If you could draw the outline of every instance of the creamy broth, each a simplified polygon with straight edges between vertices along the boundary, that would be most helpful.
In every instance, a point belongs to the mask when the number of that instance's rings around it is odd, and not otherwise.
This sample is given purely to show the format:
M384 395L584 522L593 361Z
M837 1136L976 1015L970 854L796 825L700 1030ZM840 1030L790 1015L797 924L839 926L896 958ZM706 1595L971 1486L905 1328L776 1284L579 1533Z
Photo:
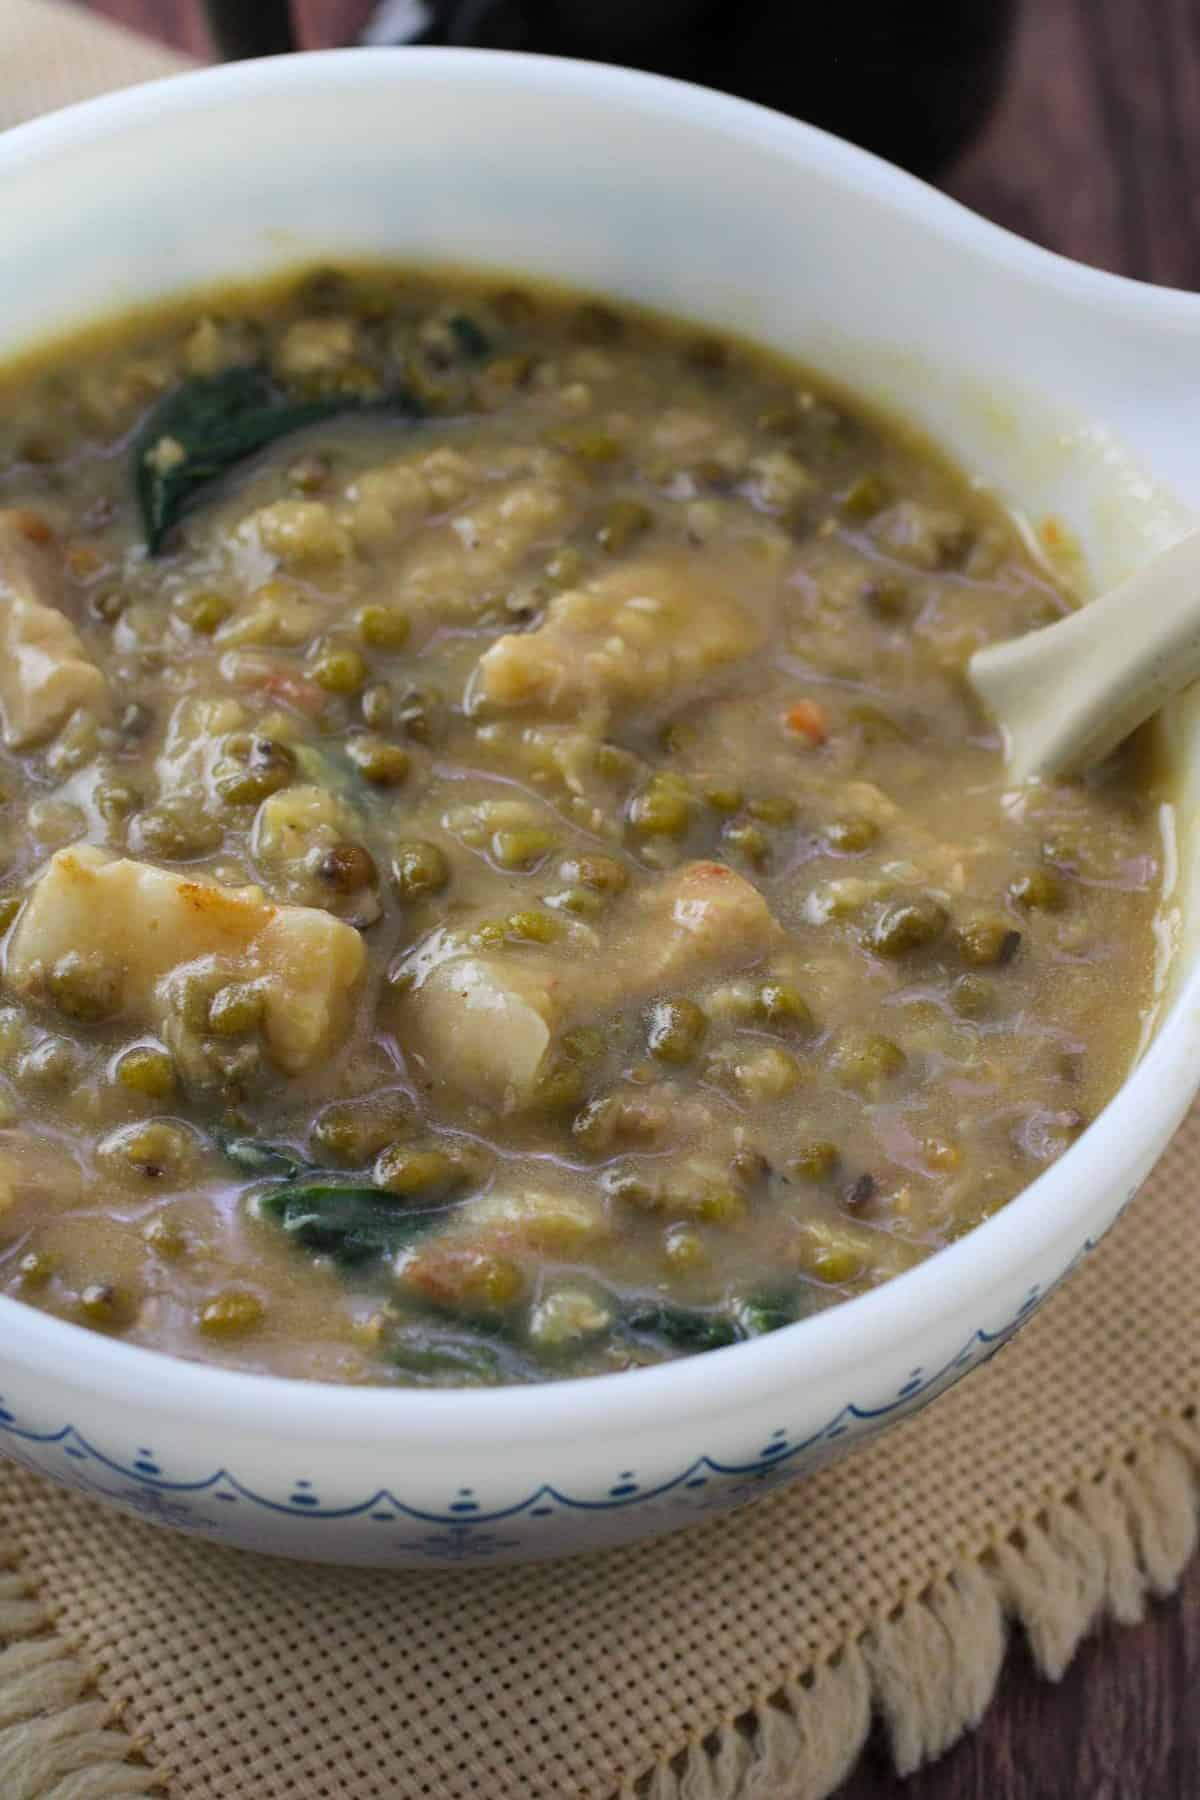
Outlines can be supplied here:
M973 650L1061 616L1072 597L999 507L917 436L765 354L639 314L529 289L375 269L311 274L284 287L176 308L61 347L0 377L0 676L4 971L0 1034L0 1279L6 1292L69 1319L189 1357L325 1380L455 1385L615 1371L770 1331L898 1274L990 1216L1066 1149L1121 1083L1149 1005L1162 795L1137 739L1084 780L1010 791L997 737L964 682Z

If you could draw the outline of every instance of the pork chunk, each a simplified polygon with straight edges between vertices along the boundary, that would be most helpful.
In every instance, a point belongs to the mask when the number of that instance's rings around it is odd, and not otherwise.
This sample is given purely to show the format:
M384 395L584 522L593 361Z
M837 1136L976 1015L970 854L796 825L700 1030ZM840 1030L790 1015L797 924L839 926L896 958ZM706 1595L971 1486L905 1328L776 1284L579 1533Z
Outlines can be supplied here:
M365 951L357 932L325 912L304 906L271 906L259 888L226 889L81 845L57 852L33 890L6 949L6 985L26 1000L54 1004L57 969L71 956L103 975L111 1012L174 1038L179 1028L171 996L189 969L197 968L226 980L253 983L263 994L265 1043L274 1061L288 1074L297 1074L330 1056L340 1045L349 1029L353 1000L364 971Z
M639 918L623 948L632 965L641 971L646 992L685 986L708 975L757 962L780 942L783 935L760 892L733 869L721 863L697 861L667 875L646 892L641 904Z
M536 1103L540 1084L553 1067L561 1034L576 1024L726 970L755 962L773 948L782 934L760 893L733 870L715 863L694 863L661 879L607 941L598 943L592 932L554 947L472 949L468 939L440 929L411 957L401 1032L404 1041L468 1097L510 1115Z
M107 685L101 671L87 659L77 632L61 610L62 578L58 552L36 514L14 509L0 512L0 707L5 745L18 751L49 739L80 708L102 712L107 704Z
M437 931L413 959L413 985L405 1010L406 1038L438 1073L445 1073L464 1094L504 1113L520 1111L532 1102L549 1061L555 1033L563 1022L564 971L562 965L537 952L503 951L473 952L444 931Z

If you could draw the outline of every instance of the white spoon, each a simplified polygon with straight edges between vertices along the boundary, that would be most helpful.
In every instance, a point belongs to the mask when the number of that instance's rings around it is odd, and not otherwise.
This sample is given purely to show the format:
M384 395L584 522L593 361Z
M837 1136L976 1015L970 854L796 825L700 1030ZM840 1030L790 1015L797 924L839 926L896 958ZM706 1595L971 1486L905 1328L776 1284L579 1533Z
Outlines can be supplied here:
M1072 773L1102 758L1176 692L1200 676L1200 530L1195 530L1152 560L1118 586L1057 623L973 654L968 665L969 680L1005 733L1009 771L1017 781Z

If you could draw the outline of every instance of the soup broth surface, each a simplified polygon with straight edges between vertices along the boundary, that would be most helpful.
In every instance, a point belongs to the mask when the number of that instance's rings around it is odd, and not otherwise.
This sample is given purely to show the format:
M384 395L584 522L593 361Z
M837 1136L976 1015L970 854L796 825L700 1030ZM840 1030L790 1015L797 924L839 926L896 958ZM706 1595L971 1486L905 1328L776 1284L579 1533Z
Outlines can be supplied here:
M338 269L126 321L0 375L0 923L0 1282L7 1293L68 1319L187 1357L327 1381L462 1385L621 1371L771 1330L886 1281L987 1219L1068 1147L1123 1080L1149 1003L1163 799L1137 739L1085 779L1015 790L964 673L973 650L1059 618L1073 600L1029 535L918 436L762 352L603 303L461 277Z

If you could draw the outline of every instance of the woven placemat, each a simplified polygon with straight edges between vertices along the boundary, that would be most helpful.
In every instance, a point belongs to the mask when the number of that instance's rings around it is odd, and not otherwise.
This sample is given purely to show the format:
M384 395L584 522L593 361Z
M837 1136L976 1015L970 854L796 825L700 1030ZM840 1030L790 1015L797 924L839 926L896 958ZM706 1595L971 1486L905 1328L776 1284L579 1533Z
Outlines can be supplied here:
M1148 1597L1174 1587L1194 1546L1200 1485L1200 1336L1196 1329L1200 1271L1200 1110L1192 1114L1138 1203L1011 1347L934 1406L838 1465L741 1513L653 1545L551 1565L392 1574L312 1568L242 1555L121 1518L12 1466L0 1465L0 1794L7 1800L107 1800L165 1790L170 1800L696 1800L822 1800L849 1772L878 1713L902 1772L938 1754L980 1719L996 1684L1010 1622L1023 1627L1039 1669L1056 1678L1101 1615L1136 1621ZM182 66L179 59L49 0L0 0L0 126L62 101Z

